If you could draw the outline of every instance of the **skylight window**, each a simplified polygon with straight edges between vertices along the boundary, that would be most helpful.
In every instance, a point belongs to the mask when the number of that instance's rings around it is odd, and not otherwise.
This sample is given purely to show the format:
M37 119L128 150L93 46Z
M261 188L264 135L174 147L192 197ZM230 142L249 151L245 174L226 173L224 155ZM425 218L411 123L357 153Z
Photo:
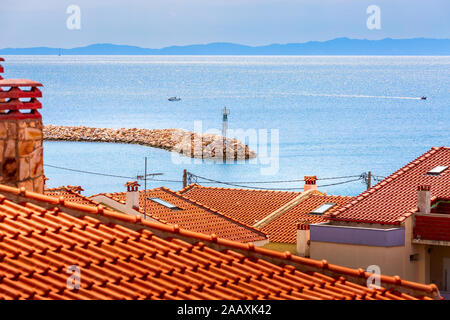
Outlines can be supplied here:
M432 175L439 175L449 167L447 166L438 166L436 167L431 170L427 172L427 174Z
M172 210L179 210L180 208L170 203L159 198L147 198L150 200L159 204Z
M337 204L333 203L325 203L320 206L309 213L312 214L321 215L325 213Z

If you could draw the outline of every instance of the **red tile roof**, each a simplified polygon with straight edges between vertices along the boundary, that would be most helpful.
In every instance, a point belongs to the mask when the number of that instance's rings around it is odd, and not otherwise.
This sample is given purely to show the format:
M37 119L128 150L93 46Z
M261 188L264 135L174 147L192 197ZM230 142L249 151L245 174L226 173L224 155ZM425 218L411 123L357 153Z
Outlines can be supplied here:
M87 205L91 205L95 206L99 203L87 197L82 195L78 192L75 190L79 190L82 191L82 189L80 190L81 187L77 186L60 186L62 187L45 189L43 194L56 197L62 197L67 201L69 201L81 204Z
M229 188L207 187L195 184L178 191L182 194L190 199L197 201L209 207L214 208L221 212L230 216L237 220L249 225L253 225L296 197L301 194L300 192L262 190L240 189Z
M394 224L393 225L402 223L405 219L411 215L416 207L417 195L417 187L420 185L431 185L431 196L442 197L450 195L450 169L446 170L438 176L432 175L426 173L437 166L450 166L450 148L444 147L432 148L432 149L408 164L385 179L370 189L359 195L356 199L340 209L332 213L329 217L333 220L349 221L365 223Z
M42 86L42 84L38 82L26 79L3 79L1 80L0 81L0 87L10 87L14 86L31 87L35 87Z
M296 256L289 253L281 253L204 234L188 231L172 225L166 225L111 211L100 205L96 207L82 205L56 198L16 188L0 185L0 299L384 299L439 299L437 287L433 284L427 285L406 281L398 277L380 276L382 288L370 290L364 285L370 274L361 269L356 270ZM71 274L66 272L71 265L80 268L80 288L73 290L67 287L68 278Z
M307 222L308 224L324 222L327 220L321 215L309 214L310 212L326 203L333 203L337 204L326 213L327 214L331 213L350 201L353 197L336 196L328 195L311 194L304 200L291 209L283 213L263 227L260 230L268 234L271 242L292 243L297 243L297 225Z
M244 224L216 210L207 207L200 203L187 198L176 192L164 187L160 187L152 190L147 190L146 212L148 216L163 223L173 224L177 224L186 229L207 234L216 234L221 237L231 240L239 241L245 243L266 240L268 235L250 226ZM126 201L126 192L115 193L103 194L105 196L122 203ZM180 209L174 210L148 199L151 198L158 198L174 205ZM139 211L144 214L145 200L144 191L140 191L139 202Z

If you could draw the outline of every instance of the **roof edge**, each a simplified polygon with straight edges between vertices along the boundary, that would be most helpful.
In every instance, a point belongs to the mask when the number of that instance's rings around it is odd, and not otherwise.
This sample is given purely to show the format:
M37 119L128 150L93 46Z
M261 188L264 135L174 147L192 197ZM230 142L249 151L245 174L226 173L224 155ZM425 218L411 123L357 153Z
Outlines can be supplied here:
M151 192L160 191L168 193L192 204L221 217L252 232L257 234L265 239L268 239L268 235L265 233L249 225L243 223L217 210L207 206L201 203L191 199L183 195L178 192L162 186L152 189L146 191ZM113 196L119 194L123 194L126 192L118 192L116 193L100 194L91 196L91 197L104 196L109 198L117 202L120 201ZM145 214L151 217L156 220L163 222L161 223L172 224L166 221L166 220L154 217L151 213L147 212ZM134 210L144 216L144 212L140 207L139 210L134 209ZM139 192L144 192L144 190L140 190ZM259 241L264 239L260 239Z
M204 186L197 183L194 184L196 185L183 192L187 192L195 188L211 189L218 190L225 190L246 191L260 192L277 193L298 193L296 194L302 193L297 191L279 190L273 190L261 189L241 188L233 188L208 186ZM181 192L184 188L180 190L177 192ZM188 185L186 188L189 187Z
M253 225L253 227L258 228L262 228L264 227L283 214L296 206L307 199L312 195L316 193L320 194L324 194L317 190L312 189L303 192L274 211L270 213L265 217Z
M46 191L50 192L54 191L56 192L60 190L64 190L64 191L80 197L85 200L92 203L94 205L99 205L99 203L89 197L83 195L74 191L66 186L62 186L60 187L44 189L44 195ZM67 201L70 201L68 198Z
M183 193L188 191L198 186L201 187L200 185L196 183L191 183L193 184L190 184L183 188L178 191L177 193L183 194Z
M406 212L400 217L396 221L389 223L373 222L369 222L372 220L354 219L349 219L339 218L339 215L348 209L354 206L367 198L372 194L387 184L388 184L403 174L416 166L421 163L428 158L436 153L441 150L446 149L450 150L450 147L441 146L443 147L433 147L422 155L411 161L369 189L363 192L352 201L337 210L329 215L327 219L335 221L347 221L358 222L371 223L395 225L400 223L412 214Z
M199 206L204 209L222 217L249 230L259 234L267 239L268 235L260 230L259 230L252 226L243 223L219 211L215 209L205 205L199 202L189 198L177 192L165 187L160 187L161 190L174 195L192 203L193 204Z

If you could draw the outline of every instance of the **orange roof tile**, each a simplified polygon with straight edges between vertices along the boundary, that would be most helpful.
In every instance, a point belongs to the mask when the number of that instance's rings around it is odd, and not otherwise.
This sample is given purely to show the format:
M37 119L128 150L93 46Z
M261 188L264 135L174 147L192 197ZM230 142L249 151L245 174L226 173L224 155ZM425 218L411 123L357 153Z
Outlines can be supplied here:
M239 241L245 243L266 240L268 236L259 230L244 224L232 218L202 204L187 198L165 187L162 187L151 190L147 190L146 212L148 216L163 223L173 224L177 224L186 229L207 234L216 234L221 237L231 240ZM103 194L105 196L122 203L126 201L126 192L115 193ZM173 210L149 199L151 198L158 198L176 206L178 210ZM144 191L139 191L139 210L143 215L145 204L145 196Z
M191 199L197 201L209 207L214 208L223 213L239 221L248 225L253 225L265 217L293 199L302 193L297 192L283 191L261 190L208 187L195 184L187 187L178 192Z
M16 86L29 87L33 87L42 86L42 84L38 82L26 79L3 79L1 80L0 81L0 87L12 87Z
M391 175L370 189L362 193L354 200L330 215L330 219L334 220L349 221L365 223L394 224L400 224L411 215L416 206L417 200L417 189L419 185L427 185L431 186L431 195L438 197L450 196L450 149L446 147L440 147L438 148L433 148ZM426 173L437 166L448 166L449 168L439 175L430 175Z
M185 230L173 225L166 225L111 211L100 205L96 207L82 205L20 189L0 185L0 299L375 299L390 300L439 298L437 287L405 281L397 277L380 276L383 288L369 289L364 285L370 274L361 269L356 270L296 256L288 252L282 253L203 234ZM80 288L73 290L66 285L70 274L66 272L71 265L80 268Z
M85 196L81 195L78 191L84 191L80 186L63 186L55 188L49 188L44 190L44 194L47 195L57 197L63 197L65 200L81 204L87 205L91 205L95 206L99 203Z
M307 222L310 224L324 222L327 220L321 215L309 214L310 212L326 203L333 203L337 204L325 213L329 214L350 201L353 197L336 196L328 195L311 194L304 200L291 209L285 212L263 227L260 230L268 234L271 242L292 243L296 243L297 239L297 223Z

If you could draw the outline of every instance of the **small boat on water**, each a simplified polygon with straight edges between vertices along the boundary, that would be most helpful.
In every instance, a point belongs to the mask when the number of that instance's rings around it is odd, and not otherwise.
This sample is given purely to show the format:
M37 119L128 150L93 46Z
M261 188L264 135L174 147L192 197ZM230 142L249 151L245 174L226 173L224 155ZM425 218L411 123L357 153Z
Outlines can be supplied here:
M428 99L427 98L426 96L423 96L419 99L424 100Z
M180 98L175 96L173 97L168 98L169 101L179 101L182 99Z

